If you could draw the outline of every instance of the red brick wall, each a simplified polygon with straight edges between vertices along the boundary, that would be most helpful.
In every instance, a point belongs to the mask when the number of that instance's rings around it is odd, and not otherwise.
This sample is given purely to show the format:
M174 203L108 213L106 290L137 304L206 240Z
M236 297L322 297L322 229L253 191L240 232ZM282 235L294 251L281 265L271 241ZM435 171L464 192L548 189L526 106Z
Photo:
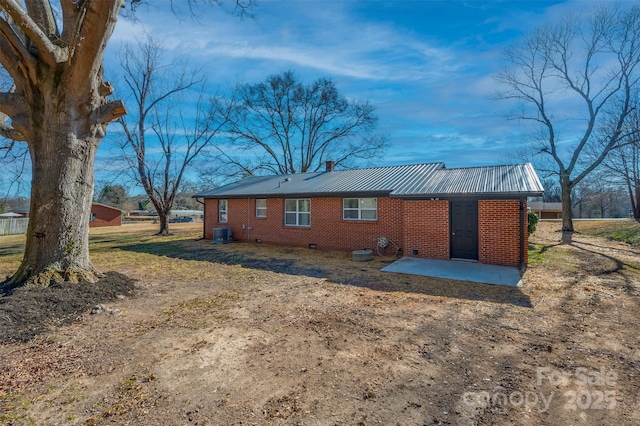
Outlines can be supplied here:
M525 268L528 263L528 239L529 235L528 234L528 216L527 212L528 210L527 206L527 202L528 201L524 200L523 205L524 227L523 225L524 233L524 262ZM518 267L520 266L519 264Z
M405 200L403 204L403 214L405 222L403 233L402 245L404 249L404 254L408 256L413 256L413 250L418 249L418 255L416 257L449 260L450 256L449 227L449 202L445 200L427 200L413 201Z
M89 222L90 228L97 227L116 226L120 226L122 223L122 213L120 210L103 206L92 204L91 213L96 215L96 219Z
M411 256L414 249L418 250L418 257L449 260L450 256L449 202L445 200L404 200L378 197L378 220L374 222L346 221L342 219L342 198L312 198L311 203L311 227L284 226L284 199L267 199L267 218L255 217L255 199L228 199L228 223L218 223L218 200L210 199L205 200L205 238L212 239L213 227L232 227L233 238L243 241L254 242L259 238L263 243L306 247L310 244L316 244L318 249L335 250L353 250L367 248L375 248L377 237L385 236L400 244L405 255ZM478 205L479 231L479 261L485 263L520 267L520 249L519 200L479 200ZM526 224L525 213L525 260L528 259Z
M342 198L311 198L311 227L284 226L284 199L267 199L267 218L259 218L255 217L255 199L229 199L228 223L218 223L218 200L205 200L206 205L205 226L205 238L212 239L213 228L226 226L232 228L233 237L241 241L255 242L258 238L264 243L307 247L311 244L316 244L318 249L335 250L352 250L368 248L374 249L379 236L385 236L400 244L402 237L402 200L378 197L378 221L348 221L342 219Z
M479 261L483 263L519 267L520 263L520 212L518 200L479 200L478 205L479 239ZM524 213L524 232L525 264L528 259L528 239L526 223L527 217ZM526 202L524 208L526 213Z

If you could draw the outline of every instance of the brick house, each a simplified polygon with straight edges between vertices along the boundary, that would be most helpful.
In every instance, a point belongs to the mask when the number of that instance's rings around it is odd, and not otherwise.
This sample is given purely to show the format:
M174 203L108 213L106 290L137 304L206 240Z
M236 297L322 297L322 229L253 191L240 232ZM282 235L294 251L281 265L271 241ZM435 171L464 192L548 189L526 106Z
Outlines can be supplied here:
M384 236L401 245L403 256L439 259L462 259L500 265L523 267L528 260L527 197L541 196L543 188L532 166L528 164L448 169L441 163L420 164L336 171L332 162L327 162L326 171L303 174L247 177L237 182L194 195L204 201L204 238L212 240L214 228L231 228L233 238L242 241L348 251L376 247L378 237Z
M122 226L122 219L123 211L114 207L93 202L91 208L91 215L89 225L90 228L96 227L117 226Z

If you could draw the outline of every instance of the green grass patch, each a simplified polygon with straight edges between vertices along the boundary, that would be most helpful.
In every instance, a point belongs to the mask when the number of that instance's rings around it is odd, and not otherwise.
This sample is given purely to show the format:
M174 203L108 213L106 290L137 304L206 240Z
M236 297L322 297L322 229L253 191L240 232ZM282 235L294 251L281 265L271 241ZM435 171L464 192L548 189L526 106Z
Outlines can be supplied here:
M548 261L545 254L547 246L541 244L529 243L528 248L528 260L530 265L537 265L546 264Z
M576 230L584 234L602 237L614 240L625 242L634 246L640 247L640 223L630 219L628 220L616 220L600 221L578 222L575 223Z
M574 253L569 250L564 246L560 244L545 244L529 243L529 265L541 265L548 266L562 270L568 273L578 272L579 268L579 260Z

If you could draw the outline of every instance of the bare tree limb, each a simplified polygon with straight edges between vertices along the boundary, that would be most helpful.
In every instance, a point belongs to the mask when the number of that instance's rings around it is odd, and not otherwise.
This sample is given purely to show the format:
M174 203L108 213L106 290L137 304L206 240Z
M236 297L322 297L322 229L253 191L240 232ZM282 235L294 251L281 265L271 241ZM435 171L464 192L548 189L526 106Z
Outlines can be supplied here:
M53 66L57 63L61 63L66 61L68 57L68 49L57 46L54 44L27 12L20 3L15 0L0 0L0 5L19 26L36 46L43 61Z
M92 116L92 121L96 123L105 124L119 120L123 116L127 114L127 111L124 104L121 100L115 100L113 101L109 101L102 105L97 109L93 111Z
M47 0L24 0L29 15L50 40L59 37L57 26L54 17L50 2Z
M102 54L113 31L117 20L118 12L123 5L122 0L86 0L78 3L80 10L76 11L77 17L74 28L71 33L72 46L69 56L71 67L69 79L77 82L78 87L89 86L89 76L99 72L102 66Z
M35 57L31 54L13 29L6 20L0 18L0 35L4 38L4 42L9 46L14 56L10 60L13 66L8 69L9 73L12 67L16 66L23 70L24 77L28 77L32 82L36 82L36 72L37 62ZM22 80L21 76L16 75L13 80ZM8 61L1 61L4 63Z
M9 139L16 141L24 141L26 140L23 134L16 130L12 127L6 124L6 122L0 122L0 136Z

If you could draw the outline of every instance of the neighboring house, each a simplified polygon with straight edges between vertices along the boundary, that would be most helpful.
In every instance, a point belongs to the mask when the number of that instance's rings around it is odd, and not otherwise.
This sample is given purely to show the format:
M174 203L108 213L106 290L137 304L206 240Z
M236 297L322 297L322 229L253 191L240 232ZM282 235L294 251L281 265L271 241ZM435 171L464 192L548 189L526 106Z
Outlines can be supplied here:
M122 219L123 211L114 207L97 203L92 203L91 210L91 215L89 225L90 228L97 227L118 226L122 226Z
M15 213L20 215L20 217L27 218L29 217L30 206L23 206L11 210L10 212Z
M534 212L541 219L562 219L562 203L558 202L541 202L537 201L535 202L529 202L529 210Z
M247 177L237 182L194 195L204 200L205 212L204 237L212 240L214 228L229 227L235 240L348 251L376 247L378 237L386 237L400 244L405 256L439 259L464 259L483 263L522 267L527 261L527 197L541 196L543 188L532 166L528 164L448 169L443 163L421 164L337 171L333 170L333 163L328 161L326 171L303 174Z

